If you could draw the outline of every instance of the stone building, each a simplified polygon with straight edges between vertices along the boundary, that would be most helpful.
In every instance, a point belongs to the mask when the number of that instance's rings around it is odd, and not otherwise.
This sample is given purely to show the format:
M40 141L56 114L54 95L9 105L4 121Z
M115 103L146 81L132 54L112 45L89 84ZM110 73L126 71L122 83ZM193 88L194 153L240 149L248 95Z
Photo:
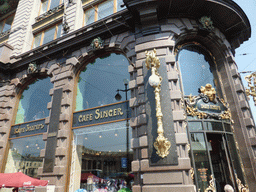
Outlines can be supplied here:
M236 48L251 36L250 24L244 12L233 0L187 0L183 1L137 0L4 0L0 2L1 25L0 44L0 163L1 173L26 170L21 167L29 161L34 171L29 175L45 180L49 180L49 185L53 185L56 192L73 192L80 188L84 188L88 191L101 188L117 190L123 187L132 188L133 192L147 192L166 191L170 192L223 191L226 184L231 185L235 191L253 191L256 187L256 149L255 126L247 99L234 58ZM36 191L46 191L46 187L36 187Z

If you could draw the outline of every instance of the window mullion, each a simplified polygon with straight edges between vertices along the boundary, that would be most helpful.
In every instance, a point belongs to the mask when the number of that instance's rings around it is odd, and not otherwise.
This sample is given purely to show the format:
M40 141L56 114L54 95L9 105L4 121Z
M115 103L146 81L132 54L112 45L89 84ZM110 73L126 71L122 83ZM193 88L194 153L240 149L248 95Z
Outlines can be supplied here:
M43 43L44 35L44 31L43 30L40 42L40 47Z
M98 19L98 5L96 5L95 8L95 12L94 21L96 22Z
M54 39L55 41L57 34L58 28L58 24L56 24L55 28Z
M48 11L49 11L50 6L51 2L51 0L48 0L47 12Z
M113 5L114 3L113 9L113 13L116 13L117 11L117 0L113 0Z

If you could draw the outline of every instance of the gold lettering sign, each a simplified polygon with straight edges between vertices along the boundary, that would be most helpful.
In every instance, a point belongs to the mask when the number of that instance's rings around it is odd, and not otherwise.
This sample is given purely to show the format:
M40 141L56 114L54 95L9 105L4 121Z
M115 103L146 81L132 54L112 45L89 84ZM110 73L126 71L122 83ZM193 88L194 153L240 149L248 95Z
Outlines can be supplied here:
M219 110L220 111L221 110L220 106L214 105L202 104L200 105L201 109L206 109Z
M122 110L122 108L117 108L113 109L105 110L96 109L93 115L93 113L83 115L79 115L78 120L78 122L83 122L92 121L94 117L95 120L102 119L110 117L118 116L122 116L124 114Z
M24 127L16 128L14 129L13 134L18 134L27 132L31 132L37 130L42 129L44 128L44 124L31 125L31 127L29 124Z

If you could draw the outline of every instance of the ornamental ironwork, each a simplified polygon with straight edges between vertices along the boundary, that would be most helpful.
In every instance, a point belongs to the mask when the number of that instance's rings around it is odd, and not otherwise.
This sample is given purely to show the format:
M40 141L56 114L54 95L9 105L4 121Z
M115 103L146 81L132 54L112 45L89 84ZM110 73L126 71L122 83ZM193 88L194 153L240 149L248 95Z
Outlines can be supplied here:
M211 180L209 182L209 187L204 190L204 192L216 192L216 190L214 182L215 179L214 179L213 175L210 176Z
M222 99L216 96L216 92L214 88L210 84L206 84L206 86L205 87L201 86L200 90L200 94L198 96L194 96L190 95L189 97L185 99L186 109L187 115L192 116L196 116L200 119L208 119L210 118L219 120L224 119L229 119L232 123L231 113L228 104Z
M200 23L204 26L202 27L209 30L213 30L214 28L213 23L210 17L204 16L202 17L201 17L199 21L200 21Z

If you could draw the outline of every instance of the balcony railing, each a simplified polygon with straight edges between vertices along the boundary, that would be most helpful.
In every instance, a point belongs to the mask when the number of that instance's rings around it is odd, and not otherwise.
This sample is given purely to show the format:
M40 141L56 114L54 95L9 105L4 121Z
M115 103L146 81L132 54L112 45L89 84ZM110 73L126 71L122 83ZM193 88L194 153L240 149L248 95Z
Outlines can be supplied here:
M35 18L36 22L37 22L50 16L50 15L54 15L53 14L58 12L64 8L64 4L60 4L60 5L46 12Z

